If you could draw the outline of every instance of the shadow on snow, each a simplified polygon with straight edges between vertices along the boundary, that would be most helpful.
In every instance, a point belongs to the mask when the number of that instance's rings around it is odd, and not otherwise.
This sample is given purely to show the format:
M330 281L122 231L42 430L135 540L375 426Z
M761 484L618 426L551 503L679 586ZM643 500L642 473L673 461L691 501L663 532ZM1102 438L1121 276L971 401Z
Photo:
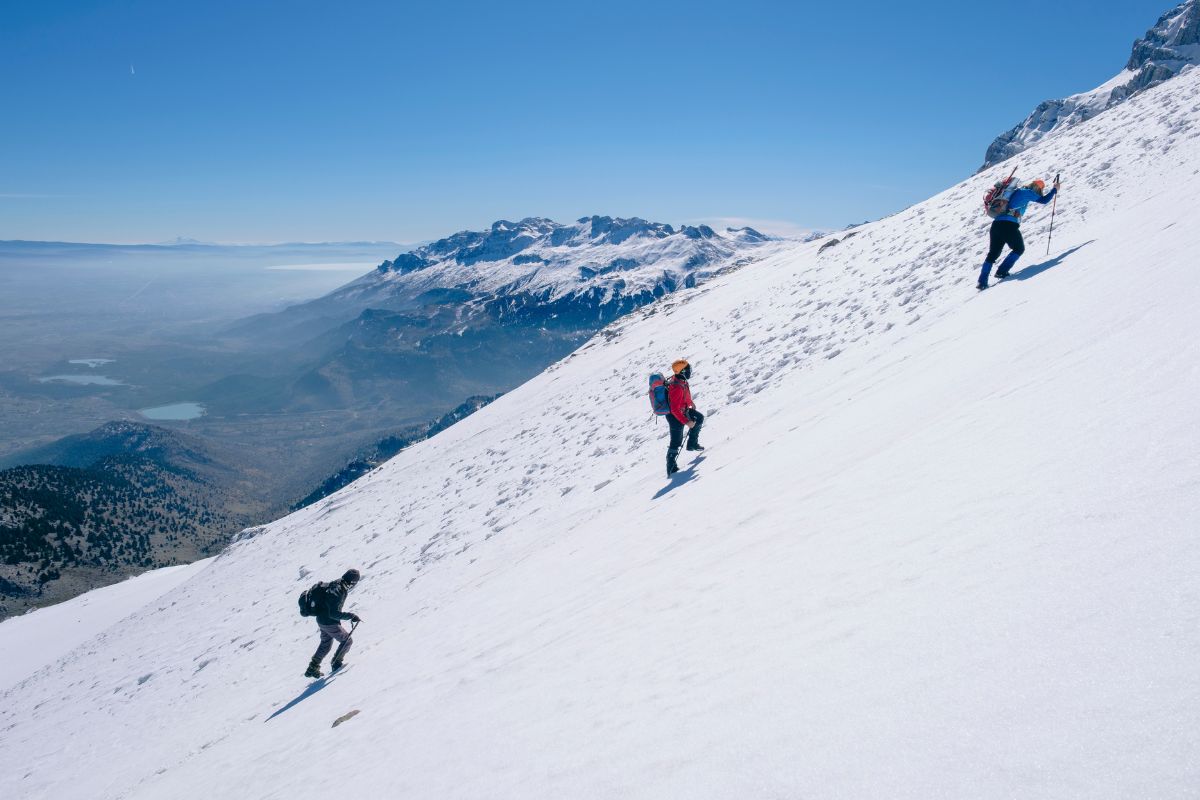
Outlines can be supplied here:
M1037 264L1030 265L1018 271L1013 273L1009 276L1010 280L1025 281L1059 265L1069 256L1086 246L1096 241L1093 239L1078 245L1058 255L1047 261Z
M701 455L692 460L685 469L683 469L676 473L669 479L669 483L658 491L652 499L656 500L678 487L697 478L695 467L703 461L705 457Z
M299 695L278 709L263 721L267 722L282 714L318 692L324 688L330 683L337 673L332 673L324 677L314 681Z

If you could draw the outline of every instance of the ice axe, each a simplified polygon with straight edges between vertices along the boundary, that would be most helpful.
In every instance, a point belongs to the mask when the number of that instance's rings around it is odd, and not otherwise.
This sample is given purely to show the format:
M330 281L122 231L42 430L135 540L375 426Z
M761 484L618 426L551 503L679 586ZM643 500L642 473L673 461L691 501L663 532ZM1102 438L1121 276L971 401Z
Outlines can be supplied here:
M1054 185L1056 190L1054 199L1052 205L1052 215L1048 237L1046 254L1049 255L1052 238L1054 219L1056 210L1057 194L1060 179L1060 175L1056 174L1054 181Z
M350 630L347 634L345 641L347 642L351 641L354 632L360 621L352 622ZM335 653L335 661L338 654L344 652L345 642L339 645L337 653ZM340 661L339 666L340 668Z

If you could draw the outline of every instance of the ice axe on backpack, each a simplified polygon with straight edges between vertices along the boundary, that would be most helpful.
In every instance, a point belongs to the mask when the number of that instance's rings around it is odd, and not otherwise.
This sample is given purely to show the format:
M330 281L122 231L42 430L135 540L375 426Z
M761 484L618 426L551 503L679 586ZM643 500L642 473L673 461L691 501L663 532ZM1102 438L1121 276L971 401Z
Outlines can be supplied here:
M1052 238L1054 219L1056 210L1057 196L1057 190L1052 204L1052 214L1047 245L1047 249L1046 254L1049 255ZM1060 174L1056 174L1054 181L1054 185L1056 190L1058 189L1060 178Z

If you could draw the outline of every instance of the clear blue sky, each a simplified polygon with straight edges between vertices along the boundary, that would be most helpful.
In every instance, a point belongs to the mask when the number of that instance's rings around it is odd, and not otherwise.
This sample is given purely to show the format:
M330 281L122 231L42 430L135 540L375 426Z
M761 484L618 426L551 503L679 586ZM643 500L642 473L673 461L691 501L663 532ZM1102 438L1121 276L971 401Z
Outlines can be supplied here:
M1041 100L1092 88L1121 70L1133 42L1173 0L852 3L530 2L163 0L4 2L0 14L0 238L154 242L180 236L218 241L419 240L533 214L567 220L593 213L643 217L670 223L731 217L827 228L884 215L938 191L975 171L990 140L1022 119ZM1019 65L994 78L986 67L989 50L1006 47Z

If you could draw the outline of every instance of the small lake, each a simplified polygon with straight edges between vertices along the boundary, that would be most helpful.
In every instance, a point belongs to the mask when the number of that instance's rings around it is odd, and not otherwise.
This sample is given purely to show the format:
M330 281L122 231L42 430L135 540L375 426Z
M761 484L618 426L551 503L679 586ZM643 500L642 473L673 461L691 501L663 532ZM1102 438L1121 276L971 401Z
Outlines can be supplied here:
M105 364L114 363L115 359L101 358L86 358L82 359L72 359L67 363L74 365L82 365L94 369Z
M75 375L64 374L37 378L40 383L57 382L62 382L83 385L122 386L126 383L102 375L90 374L81 374Z
M148 419L157 420L189 420L201 417L206 411L204 404L193 402L181 402L172 404L138 410L139 414Z

